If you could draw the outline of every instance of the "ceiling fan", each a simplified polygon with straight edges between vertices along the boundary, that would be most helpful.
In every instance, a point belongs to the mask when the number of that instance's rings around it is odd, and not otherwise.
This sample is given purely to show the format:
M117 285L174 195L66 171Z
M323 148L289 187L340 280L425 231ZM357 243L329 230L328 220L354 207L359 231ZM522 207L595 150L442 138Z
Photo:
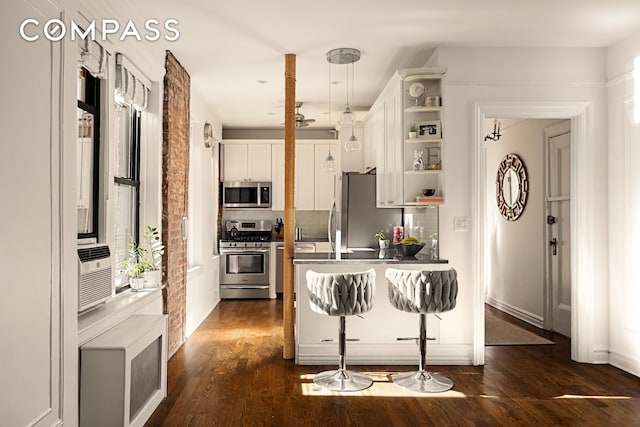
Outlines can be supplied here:
M295 126L298 127L306 127L310 125L311 124L315 123L316 119L305 119L304 115L300 113L299 109L303 106L303 102L296 102L295 104L296 108L295 121ZM281 124L284 125L284 123Z

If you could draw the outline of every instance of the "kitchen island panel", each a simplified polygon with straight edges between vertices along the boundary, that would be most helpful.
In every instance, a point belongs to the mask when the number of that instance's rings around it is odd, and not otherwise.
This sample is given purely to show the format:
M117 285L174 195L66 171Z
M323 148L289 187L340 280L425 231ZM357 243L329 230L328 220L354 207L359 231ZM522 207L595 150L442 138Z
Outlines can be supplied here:
M419 314L402 312L394 308L388 300L388 286L385 277L385 268L445 270L450 268L446 263L426 264L392 262L358 263L354 260L347 262L336 260L332 262L314 263L295 259L296 312L296 363L307 365L320 364L324 365L338 363L338 317L321 315L311 311L308 300L308 291L306 285L306 271L311 270L324 273L359 272L373 268L376 273L376 293L372 310L360 316L346 316L346 339L358 339L359 341L348 341L346 348L347 364L388 365L413 365L418 363L418 348L415 341L398 341L397 338L416 338L418 334ZM470 343L440 344L441 321L434 315L427 315L427 336L434 339L427 343L427 364L468 365L472 364L472 347ZM441 313L442 322L448 322L449 313Z

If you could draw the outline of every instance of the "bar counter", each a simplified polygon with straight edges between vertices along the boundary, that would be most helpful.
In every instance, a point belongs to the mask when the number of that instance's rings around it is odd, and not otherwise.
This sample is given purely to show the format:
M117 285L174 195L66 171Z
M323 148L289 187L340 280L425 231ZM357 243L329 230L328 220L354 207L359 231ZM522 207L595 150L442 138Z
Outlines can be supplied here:
M337 259L337 253L296 253L293 261L294 265L299 264L334 264L338 263L359 264L447 264L449 260L438 258L433 258L419 253L414 257L403 256L394 249L386 250L358 250L340 254L340 259Z
M322 273L360 272L372 269L376 272L375 295L372 309L361 316L346 316L346 340L355 339L359 341L348 341L346 347L347 364L380 365L414 365L418 363L418 349L415 341L399 340L399 338L418 337L419 315L396 310L388 300L388 286L385 276L385 269L390 268L417 270L445 270L450 268L446 259L431 259L425 256L407 257L374 251L341 254L341 259L336 259L335 254L319 253L298 253L294 257L296 305L296 363L306 365L332 365L338 362L338 317L321 315L310 310L306 281L306 271L311 270ZM427 348L428 364L472 365L472 347L470 342L456 342L447 336L446 332L459 328L460 314L455 310L440 314L442 321L433 315L428 315L427 334L430 338Z

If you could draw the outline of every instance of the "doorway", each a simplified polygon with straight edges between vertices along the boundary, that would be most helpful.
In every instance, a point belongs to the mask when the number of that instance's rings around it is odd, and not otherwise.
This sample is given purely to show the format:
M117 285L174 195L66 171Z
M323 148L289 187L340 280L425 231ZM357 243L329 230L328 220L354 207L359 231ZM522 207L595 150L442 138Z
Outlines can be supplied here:
M492 118L571 119L571 125L571 221L571 276L574 284L571 296L571 359L580 362L593 362L598 355L594 354L594 334L592 326L597 317L592 306L580 302L593 301L596 292L596 278L593 274L594 266L593 250L589 243L593 235L589 216L582 214L595 205L595 196L592 191L590 159L593 149L589 143L589 134L588 103L578 102L556 103L479 103L475 105L475 119L474 144L472 144L473 174L475 181L473 191L474 219L474 240L472 274L475 285L473 292L473 360L476 365L484 365L484 306L489 266L488 256L491 249L486 229L487 205L486 200L487 170L485 154L483 146L485 119Z
M485 119L485 134L497 126L500 130L500 138L496 140L488 138L483 142L486 167L486 197L485 226L487 238L487 272L486 301L488 305L533 327L541 333L543 329L550 329L549 318L563 319L570 329L570 281L564 288L565 292L560 292L556 287L547 289L558 266L554 261L562 258L558 250L569 247L568 234L556 237L555 256L551 258L547 228L555 234L569 224L568 209L569 200L555 197L552 202L555 218L563 219L552 226L547 224L548 212L549 188L556 195L555 189L561 184L569 187L570 163L563 160L568 155L571 135L558 131L548 135L547 129L553 129L563 122L570 131L570 121L562 119L549 119L507 118ZM493 310L486 310L485 315L485 344L490 345L495 342L504 342L502 338L511 335L509 326L504 322L497 322ZM557 307L565 310L562 317L547 307L547 294ZM553 175L548 173L550 161L560 160L565 169L563 174L559 164L555 166ZM549 151L550 147L560 147L556 141L567 138L569 144L562 144L558 151ZM525 339L519 340L507 339L506 342L533 344ZM560 214L555 212L556 207L567 207ZM506 189L513 200L505 196ZM568 335L564 328L561 333ZM562 303L557 303L560 295ZM522 331L523 337L529 335ZM507 180L511 185L505 186Z

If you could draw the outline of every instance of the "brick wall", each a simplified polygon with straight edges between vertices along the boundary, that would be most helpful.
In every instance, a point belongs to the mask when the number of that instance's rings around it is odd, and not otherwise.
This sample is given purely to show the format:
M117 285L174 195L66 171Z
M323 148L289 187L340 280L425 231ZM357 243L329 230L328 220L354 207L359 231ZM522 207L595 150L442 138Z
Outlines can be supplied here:
M185 340L187 245L182 239L182 218L188 214L188 187L190 120L190 76L171 52L167 51L165 65L163 112L163 171L162 194L163 211L162 222L162 233L165 252L163 265L165 281L163 293L164 301L164 311L168 316L168 352L171 357Z

